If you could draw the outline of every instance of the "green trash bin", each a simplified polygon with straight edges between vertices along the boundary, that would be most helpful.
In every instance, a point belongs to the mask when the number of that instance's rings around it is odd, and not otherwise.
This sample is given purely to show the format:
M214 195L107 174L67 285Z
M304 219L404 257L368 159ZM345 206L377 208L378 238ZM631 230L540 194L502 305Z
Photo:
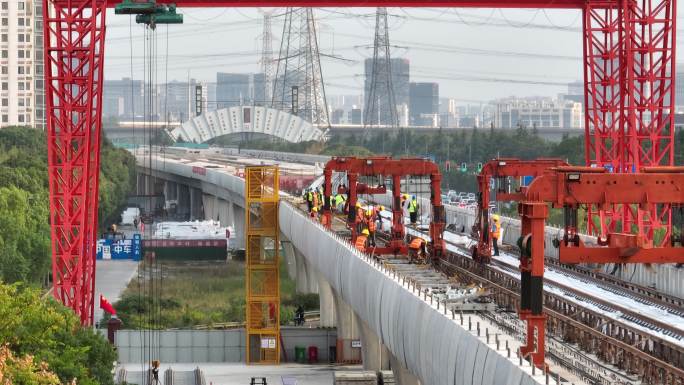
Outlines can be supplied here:
M306 363L306 351L305 347L299 346L295 346L295 361L299 363Z

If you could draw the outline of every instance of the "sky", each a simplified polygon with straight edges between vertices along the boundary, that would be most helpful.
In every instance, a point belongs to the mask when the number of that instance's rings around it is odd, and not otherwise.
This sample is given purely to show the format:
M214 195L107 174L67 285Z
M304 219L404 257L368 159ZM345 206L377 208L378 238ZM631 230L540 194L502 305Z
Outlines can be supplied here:
M567 83L583 78L582 60L581 13L577 10L457 9L413 8L389 8L390 39L392 46L392 56L410 59L412 81L432 81L440 83L440 97L452 97L463 103L478 103L509 96L554 96L567 91ZM146 38L143 26L135 24L134 16L115 15L113 10L108 10L105 70L105 79L118 79L125 77L143 78L146 57L145 41L156 42L156 78L158 82L192 78L215 83L217 72L260 73L261 44L263 12L274 14L272 30L274 55L277 59L281 40L284 9L228 8L203 9L179 8L184 17L183 25L161 25ZM322 70L328 95L354 95L363 93L363 60L373 55L372 46L375 23L375 8L324 8L314 10L318 23ZM678 49L683 48L681 27L678 31ZM684 23L684 17L678 17L678 24Z

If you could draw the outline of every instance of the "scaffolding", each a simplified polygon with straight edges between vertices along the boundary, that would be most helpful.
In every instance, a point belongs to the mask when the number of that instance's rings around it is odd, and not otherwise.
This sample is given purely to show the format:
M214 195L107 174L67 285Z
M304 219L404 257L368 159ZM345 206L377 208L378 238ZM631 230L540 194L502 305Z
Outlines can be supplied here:
M246 363L251 364L278 364L280 357L280 306L278 209L279 191L278 177L279 173L277 166L255 166L245 168L246 252Z

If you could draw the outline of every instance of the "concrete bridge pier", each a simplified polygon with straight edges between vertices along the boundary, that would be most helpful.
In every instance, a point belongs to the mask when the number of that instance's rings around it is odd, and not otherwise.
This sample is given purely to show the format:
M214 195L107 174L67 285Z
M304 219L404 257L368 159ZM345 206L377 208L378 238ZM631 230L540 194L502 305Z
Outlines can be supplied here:
M394 355L390 354L389 360L391 368L393 372L395 379L395 383L399 385L421 385L421 383L417 376L411 373Z
M177 213L183 216L187 216L190 212L190 187L186 185L181 184L177 184L177 192L178 200L177 209Z
M189 193L190 215L190 221L205 219L203 218L202 195L203 195L201 190L189 186Z
M296 261L295 250L293 245L291 241L285 239L285 236L281 234L280 238L283 251L283 258L285 258L288 275L293 281L297 279Z
M166 180L164 183L164 195L167 201L168 200L177 200L178 198L178 187L176 182Z
M335 303L335 313L337 321L337 347L336 351L338 363L360 363L362 359L361 349L352 346L355 341L360 341L360 331L357 322L357 317L349 304L347 304L337 292L333 291Z
M318 275L314 268L310 266L305 257L296 249L294 251L295 258L296 278L296 291L299 293L318 293Z
M362 360L364 369L367 370L376 372L390 369L390 353L386 346L382 342L379 336L368 326L366 322L356 315L356 322L359 328L362 346L361 347Z
M336 327L335 299L333 289L325 277L308 263L301 253L295 249L291 242L283 237L281 241L289 277L295 281L297 292L302 293L319 293L319 299L320 318L319 323L319 327L331 328Z
M318 286L319 302L320 316L319 325L320 327L329 328L335 327L337 322L335 308L335 296L332 287L322 274L317 273L318 279Z

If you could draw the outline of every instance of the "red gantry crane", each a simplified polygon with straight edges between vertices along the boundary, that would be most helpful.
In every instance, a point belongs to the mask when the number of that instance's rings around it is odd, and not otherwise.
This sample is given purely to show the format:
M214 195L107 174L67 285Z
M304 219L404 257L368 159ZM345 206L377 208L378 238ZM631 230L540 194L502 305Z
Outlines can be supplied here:
M405 241L405 229L401 199L401 184L402 178L413 176L426 176L430 178L430 199L432 207L432 217L429 228L430 242L430 255L433 260L437 260L445 256L446 246L443 236L446 223L445 209L441 201L441 174L437 165L429 160L417 158L407 158L393 159L389 157L374 157L366 158L344 157L336 157L328 161L324 169L324 197L332 196L333 181L333 172L343 172L347 174L346 188L339 187L337 192L346 194L349 209L348 226L352 235L351 239L353 244L358 236L355 225L356 215L355 207L360 194L374 195L387 193L387 188L384 183L387 178L392 180L392 223L390 233L390 241L383 247L374 248L374 255L408 255L408 247ZM332 214L330 204L330 199L325 199L323 211L324 222L329 229L332 224ZM359 181L359 177L370 177L377 178L381 183L375 187Z
M670 113L674 105L676 0L315 0L159 0L160 5L174 3L178 7L416 7L533 8L573 9L582 11L582 38L584 47L586 159L588 165L609 166L616 173L629 173L646 166L674 165L674 116ZM75 310L84 325L91 325L93 313L94 270L98 196L98 183L106 9L122 2L114 0L43 0L46 108L54 296ZM611 220L607 228L597 229L605 232L620 222L624 228L636 218L641 218L642 232L648 235L651 227L670 224L670 212L668 206L652 211L644 208L636 210L624 207L609 210Z
M477 177L478 183L478 202L477 215L472 229L473 237L479 242L472 248L472 255L474 259L484 263L489 263L492 255L492 240L490 236L489 219L490 184L493 179L497 180L498 189L495 196L496 201L509 201L519 202L524 196L525 186L520 186L519 190L512 192L508 189L507 177L536 177L554 167L568 166L568 163L560 159L544 158L529 161L512 158L498 158L485 163L480 173Z
M548 205L564 209L565 225L563 237L559 243L559 262L567 264L590 263L684 263L684 248L674 242L665 246L654 246L651 240L638 234L615 232L610 232L596 245L586 245L578 235L577 210L582 206L598 210L619 205L636 206L643 210L652 210L654 206L668 205L680 209L684 204L684 167L656 167L644 168L641 173L632 174L622 173L611 173L604 169L585 167L558 167L535 178L526 190L518 208L521 217L520 260L521 279L520 316L527 324L527 344L520 350L524 356L531 355L534 363L538 366L544 365L544 348L545 316L543 312L543 282L545 247L545 221L548 215Z

